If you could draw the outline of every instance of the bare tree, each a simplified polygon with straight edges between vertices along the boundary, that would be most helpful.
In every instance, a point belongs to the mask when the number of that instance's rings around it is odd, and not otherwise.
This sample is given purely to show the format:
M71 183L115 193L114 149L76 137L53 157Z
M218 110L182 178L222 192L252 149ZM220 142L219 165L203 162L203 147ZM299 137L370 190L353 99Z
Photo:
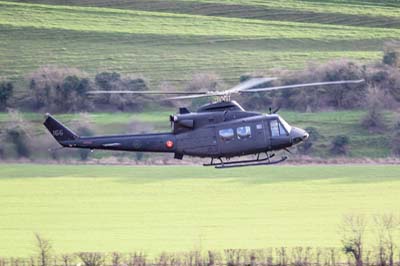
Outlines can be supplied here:
M324 266L336 266L336 263L341 260L338 257L340 253L336 248L329 248L326 255L325 260Z
M146 258L145 254L141 253L138 253L134 252L136 253L130 254L128 261L124 263L125 265L130 266L146 266Z
M73 255L67 254L62 254L61 257L63 264L63 266L70 266L72 265Z
M388 266L386 265L393 266L394 264L394 253L395 245L394 240L396 231L400 228L400 220L392 214L384 214L382 215L378 215L374 216L374 222L376 226L376 231L378 243L378 262L380 266Z
M305 266L309 265L310 261L311 253L311 248L309 247L305 248L301 247L296 247L292 249L292 264L295 266Z
M343 217L343 221L340 227L342 234L342 242L345 253L350 255L354 258L356 266L363 266L363 243L365 230L367 222L363 215L358 215L350 214L352 215L347 215Z
M121 265L122 255L122 254L118 252L114 252L111 254L112 260L112 266L119 266Z
M284 247L280 247L282 248L276 249L277 258L278 262L277 265L282 266L287 266L288 264L288 258L287 249Z
M39 266L48 266L50 263L52 247L51 242L47 239L43 238L40 234L36 233L35 232L36 246L39 253Z
M103 253L95 252L81 252L77 254L80 259L81 259L85 266L103 266L105 263L105 256Z
M207 265L210 266L214 266L215 264L215 253L211 251L208 251L208 254L209 260Z

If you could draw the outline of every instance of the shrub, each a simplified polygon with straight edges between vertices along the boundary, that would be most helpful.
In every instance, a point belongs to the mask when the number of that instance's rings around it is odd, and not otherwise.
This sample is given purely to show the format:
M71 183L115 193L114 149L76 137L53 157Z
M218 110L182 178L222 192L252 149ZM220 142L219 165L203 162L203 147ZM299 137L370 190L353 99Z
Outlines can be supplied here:
M120 81L121 75L115 72L101 72L95 76L95 83L98 89L108 91L112 90L116 90L117 85L116 84ZM110 104L111 95L106 94L101 98L105 100L105 103Z
M393 42L389 42L385 43L384 48L384 50L383 63L394 67L400 67L400 42L396 41L391 41Z
M374 65L376 66L371 66L367 69L366 78L367 83L372 87L376 88L381 94L380 100L386 108L396 107L400 101L400 70L395 68L388 65Z
M380 99L380 91L376 88L370 88L369 91L367 98L367 105L368 111L366 115L362 118L361 122L361 126L371 132L376 132L374 133L383 132L386 128L382 111L382 105Z
M310 111L329 108L344 109L348 109L360 107L364 105L366 94L366 89L364 84L357 85L351 84L338 85L324 86L301 89L289 89L283 90L278 93L279 99L283 107L305 111ZM275 82L274 85L283 85L309 83L320 81L331 81L361 79L365 77L365 72L364 67L354 62L346 60L335 60L322 65L320 64L310 64L305 70L297 72L284 72L282 78L279 82Z
M391 143L392 151L393 155L400 157L400 120L398 120L395 125L394 127L393 134L391 139Z
M15 146L15 150L18 158L29 158L30 154L31 153L28 145L28 141L27 136L23 129L19 127L13 127L15 128L7 129L6 133L7 137L6 136L7 141L11 143Z
M5 110L10 99L13 95L14 86L13 85L11 82L2 81L1 83L0 81L0 111L1 111Z
M336 155L345 155L348 153L348 149L349 139L347 136L343 135L338 135L332 139L330 151L331 154Z
M386 126L385 127L383 116L381 110L375 107L370 108L367 113L362 119L361 122L361 126L366 129L370 131L369 132L373 133L377 133L382 132L385 130Z
M29 158L31 153L29 137L31 129L31 124L25 121L22 117L17 111L11 110L10 109L9 113L9 121L1 132L1 139L3 139L5 143L9 143L14 151L17 158ZM6 156L4 149L3 151L3 156Z
M91 89L91 84L88 78L84 78L85 74L76 69L70 68L46 67L41 67L29 76L29 87L33 95L31 99L34 109L44 109L51 112L66 112L91 109L90 101L87 101L86 92Z
M96 75L95 79L95 83L98 89L108 91L113 90L117 90L121 91L126 90L135 90L144 91L149 89L144 78L140 77L130 76L122 77L119 73L113 72L103 72ZM95 99L97 106L104 105L113 106L112 110L116 108L121 111L136 110L141 110L145 107L148 102L145 97L140 95L118 94L106 94L96 96Z
M264 110L269 107L276 106L273 102L273 100L271 96L271 93L249 93L247 94L242 94L240 98L241 100L240 99L241 104L245 107L245 109L255 110L259 109ZM247 75L243 75L241 76L240 77L240 83L257 76ZM255 88L261 88L269 86L271 82L267 82L265 83L264 83L254 87Z
M193 75L192 79L188 82L185 89L186 91L195 92L201 90L216 90L219 85L220 77L215 74L211 73L198 73L194 75Z
M191 80L187 83L184 90L190 92L205 91L209 90L212 91L216 90L224 85L221 82L221 78L217 75L213 73L198 73L194 75L193 75ZM197 107L195 106L200 106L209 102L211 100L206 97L205 98L201 98L195 99L192 100L192 106Z

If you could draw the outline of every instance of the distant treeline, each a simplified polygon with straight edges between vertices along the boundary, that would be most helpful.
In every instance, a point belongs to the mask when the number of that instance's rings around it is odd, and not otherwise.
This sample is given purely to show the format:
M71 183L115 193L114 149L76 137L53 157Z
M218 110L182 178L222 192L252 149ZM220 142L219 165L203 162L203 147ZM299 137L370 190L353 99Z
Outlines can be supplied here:
M373 90L373 97L378 99L384 108L395 108L400 106L400 45L396 43L388 43L385 47L383 59L380 63L363 64L343 59L320 64L311 64L305 69L301 71L290 71L284 70L267 73L249 74L238 77L238 82L259 75L280 77L279 80L261 86L282 85L322 81L332 81L350 79L365 79L367 83L359 85L341 85L329 87L320 87L305 89L291 89L266 93L258 93L241 96L240 101L246 108L263 110L272 106L279 106L288 109L306 111L315 111L329 109L345 109L364 108L368 106L369 98ZM101 72L92 77L77 68L42 67L27 75L25 84L26 88L17 88L24 96L16 97L16 92L15 84L5 80L0 83L0 111L10 107L22 110L52 112L71 112L117 110L122 111L142 111L149 103L154 102L154 98L135 95L119 95L121 94L89 96L86 92L94 90L149 90L149 85L145 78L141 76L122 75L116 72ZM225 86L221 82L221 78L214 74L206 73L198 73L184 86L184 90L189 91L203 90L207 88L211 90L220 89ZM160 85L160 90L170 90L169 85ZM160 105L172 106L170 102L161 101ZM199 103L195 100L191 103Z
M341 235L341 248L286 247L257 249L226 249L222 251L204 250L196 250L188 252L162 253L152 258L147 257L143 252L125 253L114 252L110 253L92 252L79 252L71 254L54 255L52 244L49 240L36 233L36 255L28 259L12 258L6 259L0 257L0 266L70 266L74 265L93 266L144 266L148 265L155 266L396 266L400 265L400 251L397 246L398 236L400 229L400 217L390 214L373 215L373 226L369 226L366 216L354 214L345 215L338 231ZM366 249L366 234L368 230L374 232L376 242Z

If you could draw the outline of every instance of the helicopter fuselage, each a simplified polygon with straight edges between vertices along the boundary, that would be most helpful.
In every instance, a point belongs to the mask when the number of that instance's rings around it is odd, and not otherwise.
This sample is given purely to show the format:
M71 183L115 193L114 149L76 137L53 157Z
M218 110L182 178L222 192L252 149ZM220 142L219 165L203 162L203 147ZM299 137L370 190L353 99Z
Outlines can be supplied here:
M235 102L221 102L206 105L195 112L190 112L185 108L181 108L179 113L170 117L173 132L133 135L117 135L86 137L77 135L49 115L44 124L50 132L63 147L76 148L131 151L136 152L153 152L174 153L176 159L181 159L186 155L190 156L216 158L228 158L252 154L258 154L287 148L306 139L309 135L304 130L292 127L276 114L264 114L256 112L248 112Z

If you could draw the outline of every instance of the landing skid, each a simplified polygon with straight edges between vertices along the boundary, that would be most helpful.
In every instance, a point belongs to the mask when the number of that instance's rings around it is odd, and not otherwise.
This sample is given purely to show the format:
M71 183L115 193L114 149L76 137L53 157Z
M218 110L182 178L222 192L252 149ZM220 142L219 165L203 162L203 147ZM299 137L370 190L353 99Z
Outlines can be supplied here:
M275 154L267 155L267 157L265 158L260 159L258 153L257 159L251 160L231 161L225 161L225 162L220 158L219 157L220 162L214 162L214 159L212 158L210 163L208 164L203 164L203 166L213 166L217 169L229 168L238 167L254 166L269 165L276 164L280 163L284 161L288 158L287 156L283 156L281 159L273 161L269 160L275 156Z

